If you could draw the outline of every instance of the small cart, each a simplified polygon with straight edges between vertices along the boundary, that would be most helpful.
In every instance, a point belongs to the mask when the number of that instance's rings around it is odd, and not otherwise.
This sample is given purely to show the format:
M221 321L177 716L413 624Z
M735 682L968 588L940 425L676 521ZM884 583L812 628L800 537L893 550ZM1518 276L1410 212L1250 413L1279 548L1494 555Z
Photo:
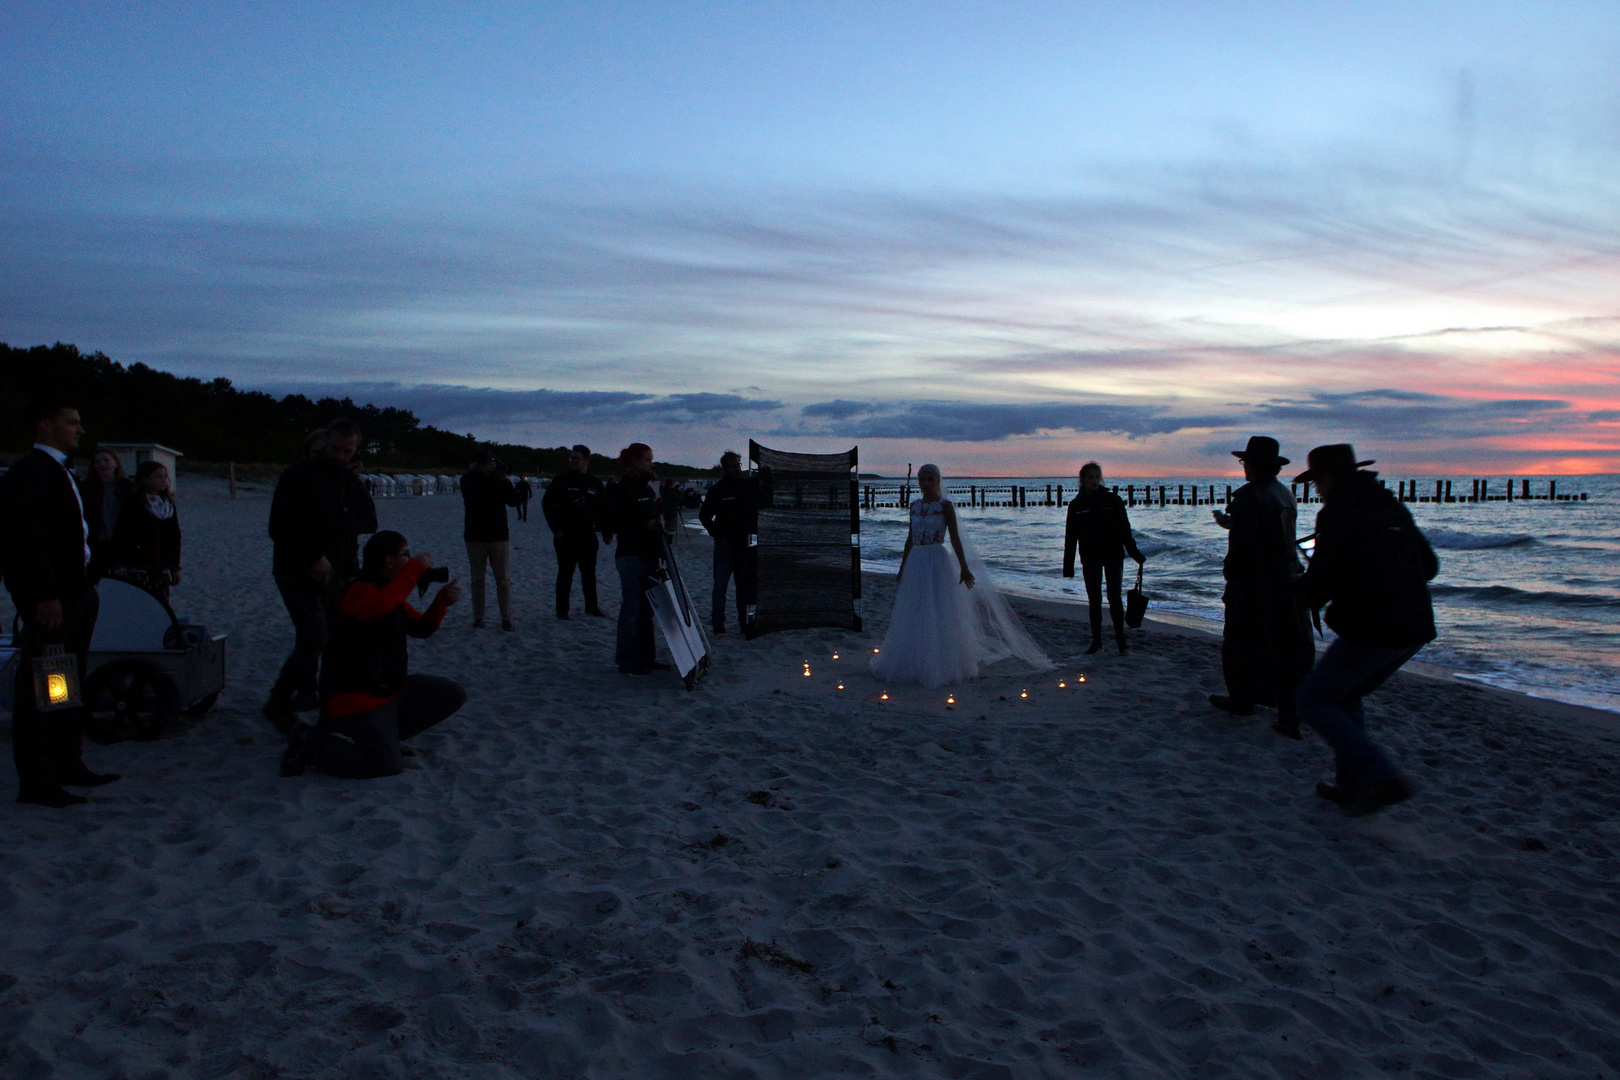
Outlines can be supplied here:
M199 625L182 623L162 597L130 581L106 577L97 586L100 602L82 693L86 704L85 733L103 744L131 738L156 739L176 713L201 716L213 707L224 685L227 637ZM10 711L19 655L9 636L0 636L0 705Z

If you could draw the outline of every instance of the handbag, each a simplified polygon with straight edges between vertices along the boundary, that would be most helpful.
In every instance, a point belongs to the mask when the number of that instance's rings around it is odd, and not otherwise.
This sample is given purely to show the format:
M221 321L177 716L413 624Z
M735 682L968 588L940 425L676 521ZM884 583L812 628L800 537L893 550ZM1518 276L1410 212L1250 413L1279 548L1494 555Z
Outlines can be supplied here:
M1136 584L1126 592L1126 603L1125 622L1128 627L1134 629L1140 628L1150 599L1142 590L1143 575L1142 564L1138 564L1138 574Z

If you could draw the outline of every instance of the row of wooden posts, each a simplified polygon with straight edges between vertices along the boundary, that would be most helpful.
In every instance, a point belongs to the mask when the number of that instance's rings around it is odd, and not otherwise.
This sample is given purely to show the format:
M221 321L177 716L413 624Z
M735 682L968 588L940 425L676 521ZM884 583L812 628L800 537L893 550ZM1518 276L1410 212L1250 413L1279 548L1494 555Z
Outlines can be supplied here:
M1532 494L1530 479L1507 479L1499 492L1491 492L1491 480L1474 479L1469 494L1461 494L1460 484L1453 495L1453 480L1435 480L1432 495L1426 485L1420 490L1418 481L1397 481L1397 498L1406 503L1480 503L1526 501L1585 502L1587 493L1558 493L1556 480L1549 480L1545 494ZM963 500L961 485L954 485L956 501L972 508L1064 507L1078 489L1049 484L1043 486L1005 485L969 485ZM1227 504L1233 495L1232 485L1182 485L1112 485L1110 489L1131 507L1214 506ZM862 485L861 505L864 509L903 508L910 505L915 489L908 485L886 486ZM1313 504L1321 501L1309 483L1289 485L1299 504Z

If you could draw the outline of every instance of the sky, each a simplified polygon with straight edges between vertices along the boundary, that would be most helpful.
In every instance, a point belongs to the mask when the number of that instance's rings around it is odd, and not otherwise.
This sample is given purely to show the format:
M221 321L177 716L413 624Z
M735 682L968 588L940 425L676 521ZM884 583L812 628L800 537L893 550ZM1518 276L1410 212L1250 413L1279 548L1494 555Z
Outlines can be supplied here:
M534 445L651 443L660 459L704 465L751 438L782 449L834 452L859 444L863 470L895 472L932 460L954 475L1066 475L1094 457L1114 476L1229 475L1248 436L1271 433L1301 463L1311 445L1346 440L1393 472L1467 474L1620 472L1620 64L1620 5L1609 3L1285 3L753 2L451 4L11 3L0 9L0 340L16 346L65 341L110 357L279 393L343 394L408 408L440 427Z

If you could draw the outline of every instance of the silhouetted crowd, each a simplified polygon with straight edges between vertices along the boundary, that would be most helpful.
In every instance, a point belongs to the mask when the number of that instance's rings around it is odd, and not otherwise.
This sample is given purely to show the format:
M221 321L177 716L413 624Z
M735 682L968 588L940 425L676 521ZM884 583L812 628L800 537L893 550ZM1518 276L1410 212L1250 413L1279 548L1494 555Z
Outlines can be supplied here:
M1226 687L1210 704L1237 716L1275 708L1274 731L1297 740L1306 723L1336 752L1336 775L1316 791L1356 814L1406 799L1411 789L1387 754L1368 736L1361 702L1437 635L1428 588L1439 563L1410 514L1345 443L1316 447L1295 482L1315 486L1324 501L1312 536L1298 540L1296 497L1277 477L1288 462L1275 439L1256 435L1238 452L1247 481L1214 518L1228 533L1222 664ZM281 771L294 776L309 767L347 778L400 773L410 738L457 712L467 696L458 682L409 672L408 639L431 637L462 593L444 567L398 532L378 529L377 510L358 472L359 427L338 419L308 439L308 455L282 472L271 503L272 575L295 632L263 711L289 739ZM82 758L81 703L39 700L51 664L75 663L82 682L98 614L97 579L119 577L164 601L181 579L181 533L171 477L161 462L142 461L131 479L112 450L99 449L82 484L68 466L85 430L70 398L41 398L27 407L34 448L0 477L0 566L18 613L12 735L21 802L60 807L87 801L67 788L106 784L120 777L90 770ZM721 457L722 476L701 499L654 473L652 448L635 442L618 454L620 478L611 485L590 474L590 448L574 446L566 469L546 486L540 504L556 553L555 617L568 621L576 573L586 616L603 617L595 569L601 546L612 544L620 591L615 659L619 672L635 678L659 670L648 590L662 574L682 509L694 508L713 541L711 632L726 634L727 591L733 593L738 627L744 629L757 585L750 541L758 529L759 494L735 452ZM1101 650L1106 598L1118 651L1127 652L1128 606L1121 601L1125 558L1145 564L1120 497L1103 486L1101 465L1088 461L1067 512L1062 574L1074 577L1077 557L1088 600L1090 654ZM533 487L482 451L460 481L474 629L486 624L486 585L493 579L501 630L512 633L509 507L525 522ZM1334 639L1318 657L1312 631L1324 608ZM435 581L441 586L421 611L411 603Z

